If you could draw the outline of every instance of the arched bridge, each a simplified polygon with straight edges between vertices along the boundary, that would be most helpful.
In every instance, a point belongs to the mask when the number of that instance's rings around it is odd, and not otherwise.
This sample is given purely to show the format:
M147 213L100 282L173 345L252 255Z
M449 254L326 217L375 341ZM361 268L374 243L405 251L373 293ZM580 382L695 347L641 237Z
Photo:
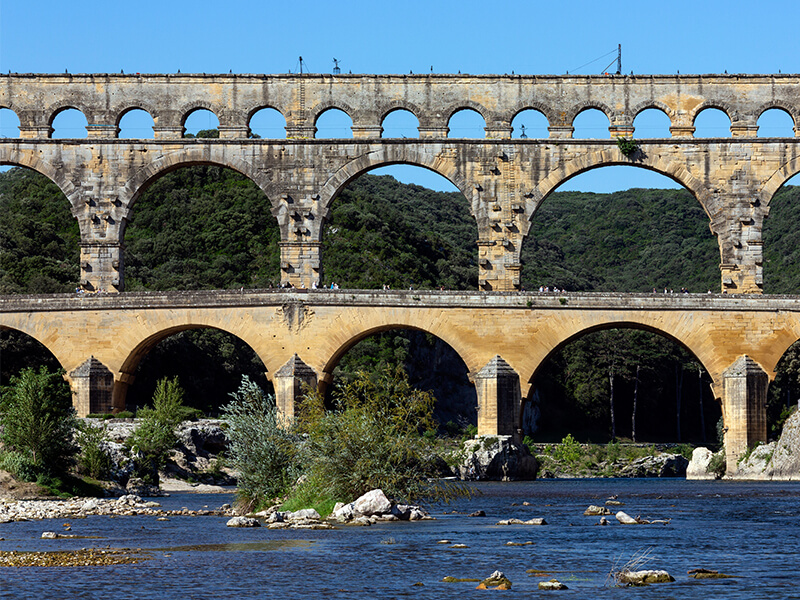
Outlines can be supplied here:
M782 354L800 335L800 297L666 294L570 294L447 292L324 290L264 291L168 292L0 297L0 327L22 331L47 346L64 368L76 394L75 402L80 414L124 408L127 388L142 357L162 339L182 330L209 327L227 331L249 344L262 360L275 387L278 406L287 415L294 415L294 404L303 383L326 386L340 357L359 340L378 331L407 328L429 332L447 342L463 359L477 388L479 434L514 434L518 429L523 400L529 395L536 370L553 350L586 332L606 328L633 327L663 334L687 348L710 374L714 395L722 405L730 467L747 447L766 438L766 387Z
M581 172L606 165L632 165L660 172L686 187L702 205L719 243L721 289L729 293L760 293L762 286L762 225L775 191L800 170L800 141L796 137L758 138L758 117L768 109L781 109L793 118L795 136L800 130L800 76L788 75L624 76L314 75L72 75L10 74L0 76L0 107L14 110L20 121L20 139L0 139L0 163L30 167L53 179L66 194L81 230L81 278L85 289L124 290L124 231L140 194L156 178L183 165L212 164L233 168L253 180L264 191L281 229L281 277L301 288L321 279L321 234L331 203L350 180L375 167L403 163L428 168L445 176L465 194L478 227L478 279L482 290L519 289L521 244L537 208L558 185ZM634 118L645 109L660 109L670 120L669 137L637 141L638 149L626 156L617 146L615 138L635 136ZM448 119L462 108L478 111L486 121L486 139L472 140L449 138ZM277 109L285 118L287 139L249 139L251 117L261 108ZM315 140L317 118L332 107L346 111L352 119L352 139ZM708 107L723 110L731 118L730 138L694 139L695 117ZM549 122L548 139L511 139L513 117L526 109L539 110ZM86 139L51 139L53 119L68 107L82 111L88 121ZM186 116L200 108L213 111L219 119L220 139L183 139ZM410 110L419 120L419 139L382 139L384 117L396 110ZM572 139L574 120L583 110L600 109L609 119L608 137L588 140ZM154 139L118 139L121 117L134 109L148 110L154 121Z

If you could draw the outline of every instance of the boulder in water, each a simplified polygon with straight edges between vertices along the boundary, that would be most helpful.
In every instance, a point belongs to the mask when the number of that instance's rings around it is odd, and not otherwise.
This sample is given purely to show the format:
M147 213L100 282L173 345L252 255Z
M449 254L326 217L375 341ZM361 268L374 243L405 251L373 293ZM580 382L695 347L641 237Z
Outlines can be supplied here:
M457 468L460 478L464 480L535 480L538 469L538 463L525 445L516 443L512 436L486 435L467 440L464 444L464 458L462 462Z

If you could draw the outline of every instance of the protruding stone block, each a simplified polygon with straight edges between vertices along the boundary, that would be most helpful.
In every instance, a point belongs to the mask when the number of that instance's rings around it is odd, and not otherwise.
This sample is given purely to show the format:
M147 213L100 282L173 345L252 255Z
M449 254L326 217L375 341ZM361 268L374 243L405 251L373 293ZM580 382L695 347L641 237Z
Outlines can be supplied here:
M93 356L67 375L74 393L73 404L79 417L84 417L89 414L100 413L108 413L112 411L112 395L114 384L114 375L109 369Z
M317 375L315 371L301 360L295 353L290 360L276 371L273 377L277 408L280 416L287 421L294 419L296 402L305 394L307 388L315 389L317 385Z
M515 435L517 428L517 415L521 402L521 393L519 376L509 364L497 354L496 356L474 376L478 401L478 435Z
M742 355L727 369L723 372L722 390L723 412L725 427L725 444L728 474L735 474L739 457L757 442L765 442L767 438L766 415L766 400L769 377L759 364L747 355Z

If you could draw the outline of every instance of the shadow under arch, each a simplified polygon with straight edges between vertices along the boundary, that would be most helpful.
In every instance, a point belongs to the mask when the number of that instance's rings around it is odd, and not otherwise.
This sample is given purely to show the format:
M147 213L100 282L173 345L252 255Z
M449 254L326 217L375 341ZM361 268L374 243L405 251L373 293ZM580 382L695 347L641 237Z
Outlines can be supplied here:
M194 322L166 327L155 332L143 339L130 351L120 367L120 376L114 388L113 406L121 410L125 408L131 386L135 384L139 367L145 362L148 355L156 349L159 344L181 333L207 331L223 334L238 341L251 352L262 364L264 370L260 373L267 382L267 372L275 372L267 366L267 360L257 349L258 343L242 332L235 332L215 324L203 322ZM220 398L220 405L224 404L228 398Z
M453 428L462 429L468 425L477 425L477 392L470 376L470 369L457 349L445 339L421 327L390 325L383 325L358 333L337 349L334 355L330 357L319 380L319 391L329 397L334 379L334 372L346 359L346 355L363 343L376 338L375 346L360 350L367 353L369 357L389 366L400 363L406 372L410 384L417 389L433 392L436 399L435 414L441 428L449 430ZM353 374L361 369L360 365L350 365L346 372ZM396 353L400 347L405 347L406 354L400 358ZM405 343L397 344L399 338L405 338ZM389 339L383 338L382 334L389 334ZM374 365L365 369L375 369ZM380 355L385 349L386 355Z
M350 182L369 171L381 167L396 165L408 165L427 169L449 180L464 196L470 204L471 213L476 216L468 184L460 172L452 165L439 158L434 158L429 154L419 153L403 144L390 144L384 144L380 150L363 155L347 163L329 177L320 190L320 205L324 207L324 216L326 216L332 203L340 193Z
M524 422L524 415L527 407L534 399L538 392L537 379L541 378L550 360L571 344L593 334L602 332L621 331L637 331L652 334L669 341L686 353L691 361L697 363L700 367L699 377L701 382L700 393L701 398L709 392L714 400L712 409L719 409L720 416L723 416L720 394L721 390L721 372L715 371L717 367L709 357L703 357L703 352L698 349L699 344L693 349L691 345L677 336L669 333L665 329L646 323L627 320L599 323L573 332L559 341L551 347L538 363L528 381L527 394L523 385L523 395L518 416L520 424ZM707 430L716 423L707 422L705 425Z
M37 336L34 331L27 331L23 328L4 325L0 322L0 355L3 359L0 363L0 386L8 385L10 377L18 375L21 370L27 367L35 367L44 366L51 370L64 369L64 363L44 341Z

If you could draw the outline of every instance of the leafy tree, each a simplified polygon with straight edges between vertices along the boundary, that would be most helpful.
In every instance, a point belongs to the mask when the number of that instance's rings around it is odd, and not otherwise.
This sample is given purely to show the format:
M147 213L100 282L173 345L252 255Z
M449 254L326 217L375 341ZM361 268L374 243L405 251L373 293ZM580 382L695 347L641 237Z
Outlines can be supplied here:
M228 454L231 467L238 472L237 493L249 510L265 500L275 499L287 492L296 470L293 460L296 454L295 441L287 431L291 424L280 422L274 400L248 378L244 377L237 392L231 394L233 400L225 406L223 414L228 424L227 436L229 440Z
M298 427L308 437L303 447L302 461L309 480L321 495L340 500L352 500L371 489L380 488L390 497L408 499L428 493L427 478L435 475L436 467L429 439L422 433L433 429L433 395L411 388L403 369L384 369L376 379L363 372L334 391L335 409L327 412L321 396L315 392L307 394L299 409L301 417Z
M136 470L138 476L148 483L157 485L159 480L158 472L165 464L168 453L177 443L176 427L195 412L183 405L183 391L177 378L169 379L164 378L158 382L153 398L153 406L140 408L138 412L139 424L127 443L138 455Z
M17 376L11 378L11 385L3 390L0 406L1 439L4 453L17 453L18 475L31 480L41 474L56 475L65 470L70 458L77 451L73 441L73 432L76 426L76 421L69 386L63 378L63 372L51 372L44 368L37 370L26 368Z

